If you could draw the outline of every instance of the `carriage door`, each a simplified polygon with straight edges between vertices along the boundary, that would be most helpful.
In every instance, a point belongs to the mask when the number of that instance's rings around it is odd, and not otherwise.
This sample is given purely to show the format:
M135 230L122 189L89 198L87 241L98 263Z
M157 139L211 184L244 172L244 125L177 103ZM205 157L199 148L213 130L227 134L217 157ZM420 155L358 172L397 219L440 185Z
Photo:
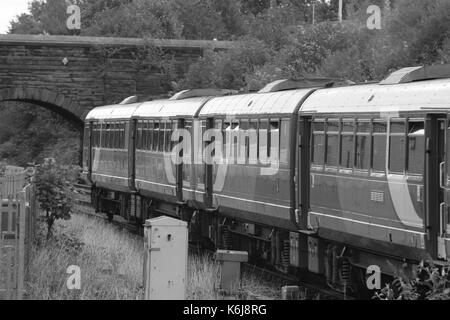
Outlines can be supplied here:
M448 123L447 119L441 116L435 115L428 115L426 123L426 159L425 163L426 167L426 203L426 219L425 217L427 250L434 259L447 259L445 244L446 245L444 228L446 231L447 227L444 217L446 210L445 196L447 192L446 165L446 159L445 154Z
M296 187L297 200L296 217L295 217L297 226L304 231L308 230L309 224L308 218L310 191L310 159L311 161L310 152L311 128L311 117L300 117L298 129L298 137L297 142L298 146L296 147L297 153L297 159L295 172L296 179L295 183Z
M438 258L443 259L450 259L450 163L449 159L450 151L450 115L448 115L447 123L446 121L445 126L445 133L446 137L445 150L445 162L441 166L442 181L441 185L443 186L444 192L444 204L442 204L440 212L440 234L438 238Z

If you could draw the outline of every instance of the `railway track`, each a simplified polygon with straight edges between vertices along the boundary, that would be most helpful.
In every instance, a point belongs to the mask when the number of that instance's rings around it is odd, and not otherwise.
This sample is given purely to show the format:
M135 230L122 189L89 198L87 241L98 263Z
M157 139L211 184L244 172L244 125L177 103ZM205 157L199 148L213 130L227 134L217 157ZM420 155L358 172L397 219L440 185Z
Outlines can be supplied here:
M281 287L287 285L298 285L301 289L301 293L305 298L312 299L341 300L353 300L352 297L335 291L331 289L325 284L321 283L317 276L309 275L300 281L298 277L263 267L250 263L243 263L243 270L259 277L267 281L275 283ZM115 216L113 220L109 220L106 215L100 214L95 212L91 205L91 187L86 185L76 184L74 194L74 207L73 212L81 214L87 214L98 219L105 220L122 229L125 229L134 234L139 234L138 227L134 224L129 223L125 219ZM213 256L214 252L210 250L198 247L198 245L190 245L190 251L197 252L206 253Z

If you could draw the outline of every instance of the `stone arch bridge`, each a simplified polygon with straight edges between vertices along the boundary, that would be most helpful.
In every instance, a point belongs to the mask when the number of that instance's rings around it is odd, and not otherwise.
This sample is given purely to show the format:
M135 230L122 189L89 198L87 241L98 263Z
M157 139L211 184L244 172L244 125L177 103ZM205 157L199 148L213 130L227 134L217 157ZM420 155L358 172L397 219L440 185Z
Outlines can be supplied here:
M157 96L167 93L169 85L167 76L147 59L155 56L148 52L158 53L157 57L168 53L175 66L175 72L181 75L186 72L188 67L200 57L206 49L225 50L231 46L231 42L213 41L169 40L146 40L140 39L66 36L22 35L0 35L0 101L19 101L32 103L59 113L80 127L89 110L97 106L119 102L130 95Z

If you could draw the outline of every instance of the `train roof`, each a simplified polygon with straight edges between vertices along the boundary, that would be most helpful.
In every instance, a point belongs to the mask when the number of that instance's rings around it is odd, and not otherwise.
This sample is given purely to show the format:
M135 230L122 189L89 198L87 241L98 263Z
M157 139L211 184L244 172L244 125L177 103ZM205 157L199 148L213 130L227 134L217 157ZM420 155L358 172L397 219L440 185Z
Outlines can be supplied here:
M266 93L257 93L236 95L232 96L216 97L207 102L198 115L201 117L220 116L232 116L241 115L245 116L266 115L289 115L293 114L303 100L313 89L301 89Z
M193 97L195 98L190 98L178 100L157 100L153 101L145 102L138 107L132 116L139 118L149 118L156 117L160 118L171 117L193 117L197 114L199 110L211 97Z
M370 113L374 112L387 113L414 111L439 110L446 110L450 109L450 79L439 79L397 84L368 84L345 87L321 89L316 91L306 100L301 109L301 113Z
M127 119L131 118L136 110L140 105L140 103L133 103L135 104L119 105L111 105L107 106L97 107L91 110L86 117L86 120L110 120Z
M195 98L191 98L179 100L157 100L140 103L111 105L99 107L95 108L88 113L86 120L112 120L136 118L167 117L192 117L196 115L198 111L205 102L212 97L197 97Z

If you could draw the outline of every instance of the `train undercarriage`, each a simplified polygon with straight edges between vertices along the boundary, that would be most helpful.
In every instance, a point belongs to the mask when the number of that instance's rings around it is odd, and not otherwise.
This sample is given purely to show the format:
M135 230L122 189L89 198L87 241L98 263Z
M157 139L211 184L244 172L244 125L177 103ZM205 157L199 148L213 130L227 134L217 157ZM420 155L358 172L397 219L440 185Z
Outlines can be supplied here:
M129 223L135 225L138 231L143 234L143 225L146 220L164 215L173 217L188 222L190 243L205 249L214 250L218 249L247 251L249 256L249 262L282 273L296 276L300 281L312 277L319 279L335 291L363 298L370 298L374 292L386 283L391 283L396 275L413 277L416 261L401 261L393 257L388 257L335 242L318 238L315 234L292 232L229 217L217 212L210 212L199 209L193 209L185 204L174 204L139 195L122 192L116 192L98 188L93 188L91 193L93 205L97 213L106 214L109 220L113 220L116 215ZM381 273L379 282L372 280L372 288L368 282L373 274L367 271L370 266L376 266L381 270L390 270ZM394 281L394 286L398 287L398 283Z

